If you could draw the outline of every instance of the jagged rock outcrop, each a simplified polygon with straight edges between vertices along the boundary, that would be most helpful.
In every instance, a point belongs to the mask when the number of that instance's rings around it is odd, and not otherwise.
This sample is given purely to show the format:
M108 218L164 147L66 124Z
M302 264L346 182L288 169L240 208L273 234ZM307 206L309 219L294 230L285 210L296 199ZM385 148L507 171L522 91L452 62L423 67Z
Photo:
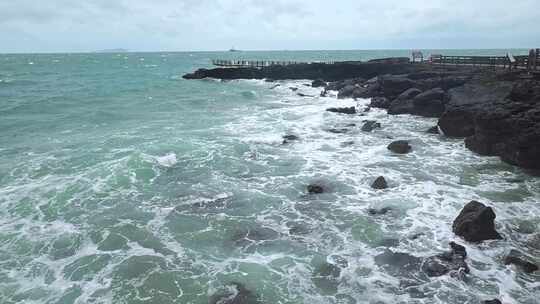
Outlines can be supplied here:
M526 168L540 169L540 115L540 81L532 80L519 80L515 82L482 80L473 82L461 87L450 90L450 97L445 112L439 120L439 126L445 135L455 137L466 137L466 145L469 149L482 155L493 156L498 156L505 162Z
M503 239L495 229L494 221L496 216L492 208L488 207L481 203L476 201L470 201L462 210L453 223L453 232L457 235L463 237L466 241L473 242L479 242L487 240Z

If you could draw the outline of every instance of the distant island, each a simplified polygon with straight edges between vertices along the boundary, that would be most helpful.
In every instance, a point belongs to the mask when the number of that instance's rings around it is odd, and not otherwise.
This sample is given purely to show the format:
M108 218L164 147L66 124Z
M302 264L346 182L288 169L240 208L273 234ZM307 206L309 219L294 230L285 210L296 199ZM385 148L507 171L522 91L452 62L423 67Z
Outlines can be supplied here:
M108 49L96 51L93 53L122 53L129 52L129 50L121 48L116 48L118 49Z

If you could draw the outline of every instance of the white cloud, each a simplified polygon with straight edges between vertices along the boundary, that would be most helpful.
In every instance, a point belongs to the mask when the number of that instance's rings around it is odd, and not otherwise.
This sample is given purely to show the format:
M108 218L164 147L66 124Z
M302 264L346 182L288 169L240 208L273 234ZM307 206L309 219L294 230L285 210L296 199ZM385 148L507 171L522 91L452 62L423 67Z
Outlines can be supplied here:
M0 2L0 41L7 42L0 44L0 52L15 51L82 51L120 47L135 50L212 50L225 49L233 45L245 49L333 49L348 48L363 49L367 48L454 47L531 47L540 46L540 28L537 24L540 16L536 0L514 0L511 4L504 0L480 0L470 1L460 0L400 1L378 0L338 0L334 1L306 0L131 0L88 0L84 1L60 0L39 1L29 0L5 1Z

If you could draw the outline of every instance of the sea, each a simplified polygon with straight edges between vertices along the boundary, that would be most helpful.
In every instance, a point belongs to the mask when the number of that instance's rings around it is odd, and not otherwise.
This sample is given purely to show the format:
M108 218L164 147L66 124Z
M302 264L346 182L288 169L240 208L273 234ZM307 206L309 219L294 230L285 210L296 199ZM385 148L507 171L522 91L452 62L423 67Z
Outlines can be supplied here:
M29 303L66 304L76 303L181 304L233 303L302 304L478 303L498 297L504 304L535 304L540 297L540 273L527 274L502 262L508 252L515 248L537 262L540 255L540 180L536 174L501 162L500 158L479 156L465 148L463 140L425 133L438 120L407 115L391 116L379 108L364 112L370 100L337 99L336 92L320 98L320 89L310 87L310 80L267 82L263 80L184 80L181 76L200 68L211 68L211 59L323 61L357 60L410 55L410 50L366 51L183 52L52 54L0 54L0 304ZM376 257L392 251L422 258L446 252L452 240L467 247L470 274L427 278L400 268L398 260L381 264ZM468 243L453 234L451 224L463 206L474 199L494 208L497 229L505 239L478 244ZM424 54L481 55L527 54L527 50L424 50ZM386 149L390 141L408 139L414 150L407 155L395 155ZM360 114L348 115L326 112L327 107L357 106ZM381 128L368 133L360 129L366 119L379 121ZM384 191L370 188L378 176L385 176L390 187ZM325 194L308 194L306 186L314 183L324 186ZM299 139L284 144L284 135L296 135ZM374 214L368 210L384 208L387 214Z

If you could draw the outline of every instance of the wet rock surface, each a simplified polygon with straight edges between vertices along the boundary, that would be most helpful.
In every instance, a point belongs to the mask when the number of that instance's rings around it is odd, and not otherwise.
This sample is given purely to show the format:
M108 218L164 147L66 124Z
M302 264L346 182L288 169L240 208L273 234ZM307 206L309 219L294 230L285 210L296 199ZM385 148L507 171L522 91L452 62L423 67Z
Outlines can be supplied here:
M379 176L372 184L371 187L375 189L379 189L380 190L389 188L386 180L383 176Z
M526 257L519 251L512 249L509 254L505 257L504 262L505 265L514 265L526 273L532 273L536 271L538 271L539 267L535 264L529 261L527 257Z
M404 140L400 140L392 142L388 145L387 149L395 153L400 154L405 154L409 153L412 149L408 141Z
M494 221L496 216L492 208L488 207L481 203L476 201L470 201L462 210L453 223L453 232L457 235L463 237L466 241L473 242L479 242L488 240L503 239L495 229Z
M315 184L311 184L307 186L307 190L309 194L321 194L325 192L325 190L323 186L321 185Z
M326 111L335 113L348 114L356 114L357 112L355 107L354 106L352 107L332 108L330 108L326 109Z
M372 120L367 120L369 121L365 121L364 125L362 126L361 130L365 132L371 132L376 129L381 128L381 124L376 121Z
M451 251L436 255L432 257L425 259L421 269L430 277L435 277L444 275L454 271L459 277L461 273L466 274L470 272L469 268L465 260L467 256L465 247L455 243L451 241L450 245Z

